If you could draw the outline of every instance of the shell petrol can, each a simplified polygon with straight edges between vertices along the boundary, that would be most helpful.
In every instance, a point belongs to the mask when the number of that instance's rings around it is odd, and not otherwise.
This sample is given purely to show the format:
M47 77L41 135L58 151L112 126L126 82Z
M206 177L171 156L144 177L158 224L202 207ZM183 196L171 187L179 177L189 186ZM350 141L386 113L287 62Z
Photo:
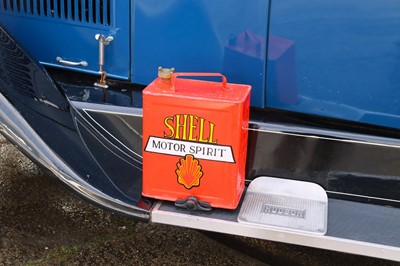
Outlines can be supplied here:
M247 146L250 97L251 85L228 84L224 75L213 73L176 73L169 77L158 76L143 92L143 195L148 197L165 200L176 201L193 197L213 207L231 209L235 209L239 203L244 187ZM222 82L186 79L197 76L222 78Z

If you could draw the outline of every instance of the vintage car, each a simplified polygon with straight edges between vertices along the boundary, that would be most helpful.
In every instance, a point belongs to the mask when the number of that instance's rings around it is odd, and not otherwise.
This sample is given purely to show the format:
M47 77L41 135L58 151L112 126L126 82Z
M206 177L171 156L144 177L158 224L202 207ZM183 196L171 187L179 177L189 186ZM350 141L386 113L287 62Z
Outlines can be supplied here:
M48 170L73 191L98 206L140 220L271 240L393 260L400 260L400 36L400 2L368 0L281 0L161 0L0 0L0 132L34 162ZM251 86L250 100L243 95L239 114L224 107L222 94L237 83ZM158 99L159 94L147 89L163 81L172 89L177 79L185 89L168 93L168 101ZM233 155L220 160L217 168L210 167L216 154L225 155ZM147 131L151 123L159 124L160 135ZM226 89L223 93L208 94L210 87ZM163 146L177 150L179 154L162 153ZM171 169L163 167L170 158L176 161ZM149 140L161 141L153 144L154 150L147 149ZM180 172L186 164L189 180ZM155 114L165 116L164 121L156 122ZM180 106L182 96L191 103ZM221 134L230 141L223 144ZM214 203L220 199L226 200L224 204ZM174 113L169 107L180 108ZM182 75L198 77L186 79Z

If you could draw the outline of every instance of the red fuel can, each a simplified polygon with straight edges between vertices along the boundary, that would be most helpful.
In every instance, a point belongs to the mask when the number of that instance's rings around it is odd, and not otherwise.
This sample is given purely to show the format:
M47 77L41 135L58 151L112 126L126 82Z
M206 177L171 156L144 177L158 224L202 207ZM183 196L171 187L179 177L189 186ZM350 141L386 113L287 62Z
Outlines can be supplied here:
M143 196L172 201L184 199L193 196L199 200L208 203L213 207L235 209L239 203L244 187L247 146L250 96L251 85L228 84L224 75L214 73L174 73L170 79L158 77L143 92ZM181 78L183 76L187 77L200 76L218 76L222 78L222 82L214 82Z

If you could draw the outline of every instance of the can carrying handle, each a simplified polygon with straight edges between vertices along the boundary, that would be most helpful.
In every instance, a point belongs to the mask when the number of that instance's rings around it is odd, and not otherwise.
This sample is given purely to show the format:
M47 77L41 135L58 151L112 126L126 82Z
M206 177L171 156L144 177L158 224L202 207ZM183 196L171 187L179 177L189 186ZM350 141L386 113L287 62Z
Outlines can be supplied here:
M174 73L172 76L171 80L172 88L176 89L175 88L175 82L178 77L217 77L221 77L222 79L222 85L224 89L227 89L227 80L225 76L219 73L205 73L189 72L187 73Z

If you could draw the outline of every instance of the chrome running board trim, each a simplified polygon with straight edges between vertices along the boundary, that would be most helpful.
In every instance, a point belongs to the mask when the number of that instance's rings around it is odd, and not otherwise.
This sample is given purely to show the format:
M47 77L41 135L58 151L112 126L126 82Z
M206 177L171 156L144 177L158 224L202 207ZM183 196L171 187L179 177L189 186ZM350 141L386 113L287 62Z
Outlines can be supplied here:
M238 211L221 211L219 210L215 213L193 213L176 209L171 203L159 201L152 210L151 217L152 222L215 232L242 236L280 242L330 250L396 261L400 261L400 244L397 247L388 245L374 243L346 238L348 234L345 232L337 233L339 226L336 226L332 223L342 222L346 222L346 219L329 219L327 236L322 235L310 234L276 228L256 226L257 225L241 224L236 221ZM329 204L337 205L337 203L342 203L345 201L331 200ZM395 210L398 217L400 214L400 210ZM335 213L330 212L329 216L335 215ZM361 223L358 219L354 224ZM378 206L377 208L382 208L385 206Z

